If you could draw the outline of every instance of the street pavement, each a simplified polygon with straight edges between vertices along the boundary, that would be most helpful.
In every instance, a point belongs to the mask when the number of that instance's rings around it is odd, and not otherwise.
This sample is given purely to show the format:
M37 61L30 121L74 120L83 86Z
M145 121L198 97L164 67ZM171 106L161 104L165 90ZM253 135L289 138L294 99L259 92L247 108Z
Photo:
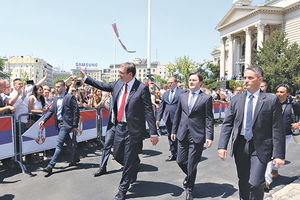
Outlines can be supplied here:
M96 200L112 200L118 189L118 185L121 178L122 168L118 163L110 158L108 165L109 174L98 177L93 177L93 173L97 170L100 159L101 152L95 144L82 142L79 146L81 154L81 161L77 166L69 167L66 161L68 157L68 153L64 152L62 158L56 166L52 175L46 178L42 168L46 166L48 161L27 167L33 174L22 174L20 170L7 170L0 166L0 199L3 200L54 200L81 200L85 199ZM164 161L169 156L167 135L160 137L160 142L154 147L147 138L144 142L143 154L140 155L141 161L141 168L136 182L132 184L127 194L127 199L138 200L180 200L185 199L185 191L183 190L182 183L185 176L178 166L175 161L169 162ZM212 147L203 151L202 159L198 166L198 171L194 191L194 199L239 199L236 170L234 161L230 156L224 161L220 160L217 155L217 144L219 137L221 126L215 126L215 139ZM300 148L300 144L296 144L292 141L289 146L286 158L287 161L285 166L281 167L279 171L280 175L271 185L271 190L265 194L265 199L286 199L288 194L294 195L288 199L299 200L300 182L298 179L300 175L300 162L299 158Z

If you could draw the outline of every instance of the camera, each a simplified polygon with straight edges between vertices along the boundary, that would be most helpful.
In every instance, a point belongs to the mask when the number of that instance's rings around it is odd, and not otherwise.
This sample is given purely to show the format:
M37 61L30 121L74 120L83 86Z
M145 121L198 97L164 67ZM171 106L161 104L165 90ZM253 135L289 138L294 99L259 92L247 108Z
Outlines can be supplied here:
M78 87L80 87L82 84L83 83L79 80L77 80L76 85Z
M32 80L28 80L25 82L29 85L33 85L34 83L34 81Z

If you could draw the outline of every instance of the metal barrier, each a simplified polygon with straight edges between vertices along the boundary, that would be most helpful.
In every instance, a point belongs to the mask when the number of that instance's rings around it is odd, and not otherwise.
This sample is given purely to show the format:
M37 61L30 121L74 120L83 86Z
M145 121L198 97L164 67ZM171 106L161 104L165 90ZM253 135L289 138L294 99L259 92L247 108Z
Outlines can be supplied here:
M33 115L30 113L26 113L20 115L16 123L14 115L9 115L1 116L0 119L4 118L7 122L1 124L6 126L0 126L0 132L10 133L12 139L6 138L10 136L1 133L0 138L0 160L5 158L14 157L14 161L18 163L24 174L28 172L24 164L22 159L23 155L45 151L46 150L55 148L57 142L58 132L55 126L54 119L53 115L45 124L45 128L40 128L38 124L42 119L42 118L37 121L27 130L22 134L21 126L24 126L20 120L20 119L25 117L29 118ZM101 120L101 115L96 115L99 111L95 109L90 109L86 110L80 110L80 118L77 136L77 142L86 141L92 139L97 138L99 130L102 131L102 127L98 125L97 120ZM14 148L11 150L7 149L8 144L10 148ZM18 133L16 128L18 124ZM1 147L6 149L1 149ZM2 146L1 144L6 145Z

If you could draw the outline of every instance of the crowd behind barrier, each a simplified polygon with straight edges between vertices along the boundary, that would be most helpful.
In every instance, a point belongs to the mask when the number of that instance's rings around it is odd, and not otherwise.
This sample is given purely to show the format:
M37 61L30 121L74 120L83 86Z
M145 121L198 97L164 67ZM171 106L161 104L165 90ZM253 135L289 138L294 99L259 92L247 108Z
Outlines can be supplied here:
M21 129L17 134L15 130L16 124L21 122L15 122L14 116L10 115L5 115L0 117L0 160L14 157L14 161L19 163L23 173L27 171L22 161L22 157L29 154L34 153L40 152L51 149L55 149L58 135L58 131L55 127L54 116L46 123L44 128L40 128L38 125L41 119L35 122L25 133L21 135ZM80 110L80 119L78 129L77 138L77 142L81 142L90 140L98 138L103 135L104 130L108 124L100 123L104 125L98 126L97 119L100 119L100 121L108 121L108 115L104 114L102 119L102 113L105 113L104 109L89 109L87 110ZM29 113L20 115L19 118L25 116L29 117L33 114Z
M15 130L16 123L20 123L20 119L16 122L13 115L5 115L0 117L0 160L14 157L14 160L19 163L23 172L26 172L26 168L22 163L22 156L55 148L58 135L58 131L55 127L54 116L46 123L44 128L40 128L38 125L42 118L34 123L25 133L21 135L21 129L17 134ZM99 109L86 109L80 110L80 119L78 128L77 139L78 142L87 141L93 139L100 138L106 134L106 128L108 124L109 116L108 110L101 108ZM230 103L213 103L213 112L215 120L220 120L224 118L226 110ZM19 115L19 118L26 116L30 118L31 113Z

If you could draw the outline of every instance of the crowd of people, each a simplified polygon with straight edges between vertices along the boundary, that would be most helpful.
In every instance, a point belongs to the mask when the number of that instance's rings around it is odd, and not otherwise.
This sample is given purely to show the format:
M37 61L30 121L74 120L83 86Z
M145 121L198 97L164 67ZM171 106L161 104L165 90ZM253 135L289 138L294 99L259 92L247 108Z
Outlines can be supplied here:
M165 161L176 161L185 174L183 185L186 191L186 199L193 199L193 190L197 172L197 166L202 154L203 146L211 147L214 137L213 103L230 103L224 119L218 147L218 155L223 161L226 157L229 138L233 137L231 155L234 155L238 173L240 194L240 199L263 199L263 189L268 190L274 178L278 177L278 169L284 162L286 149L293 133L300 129L300 91L296 92L295 97L291 97L289 85L282 83L275 88L274 94L267 92L268 86L263 80L263 70L257 66L252 66L245 69L244 79L244 87L238 87L233 90L218 88L204 88L202 75L195 73L190 73L187 87L175 77L170 77L165 85L160 86L150 80L145 85L135 78L136 69L134 63L123 63L118 71L120 79L112 83L105 83L91 79L80 69L81 77L70 77L66 80L58 81L53 89L44 84L48 77L48 71L43 79L36 83L28 80L26 86L21 79L15 79L12 86L13 90L8 82L0 79L0 115L13 114L17 122L16 132L22 134L34 123L41 118L40 124L41 128L54 113L55 119L55 124L59 132L57 145L55 150L44 152L46 157L50 155L50 163L42 170L50 175L63 148L63 144L67 143L71 151L71 160L70 165L75 165L80 161L75 134L78 130L79 109L103 108L109 110L109 121L99 169L93 176L97 177L107 173L107 161L112 148L115 160L124 166L122 176L117 193L113 200L124 200L130 184L136 181L140 163L138 155L142 148L142 143L146 133L150 134L150 140L154 146L159 142L157 128L166 129L170 147L170 154ZM39 163L41 158L39 153L26 156L26 162ZM4 164L9 163L9 158L0 161ZM19 117L26 113L31 113L31 116ZM73 132L72 138L68 133Z

